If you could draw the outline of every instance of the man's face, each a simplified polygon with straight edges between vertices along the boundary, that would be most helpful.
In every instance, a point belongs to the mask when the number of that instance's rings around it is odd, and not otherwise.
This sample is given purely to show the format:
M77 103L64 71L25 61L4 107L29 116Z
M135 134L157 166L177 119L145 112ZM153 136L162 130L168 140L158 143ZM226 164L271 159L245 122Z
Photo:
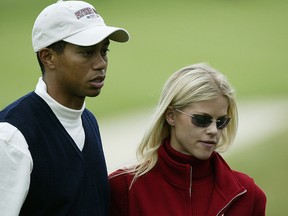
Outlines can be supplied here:
M56 100L63 105L72 108L78 103L82 104L86 96L93 97L99 95L102 87L103 87L106 74L108 60L107 55L109 40L106 39L101 42L92 46L79 46L68 43L66 45L63 53L59 54L52 51L53 55L54 69L49 71L49 79L47 84L48 88L48 93Z

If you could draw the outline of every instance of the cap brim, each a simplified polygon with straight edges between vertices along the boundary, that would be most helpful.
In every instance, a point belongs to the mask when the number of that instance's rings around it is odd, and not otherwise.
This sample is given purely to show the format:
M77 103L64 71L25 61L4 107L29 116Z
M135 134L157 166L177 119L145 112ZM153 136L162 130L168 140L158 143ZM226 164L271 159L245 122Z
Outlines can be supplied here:
M94 27L86 29L80 32L74 34L68 37L63 39L63 41L74 44L82 46L89 46L97 44L102 41L106 38L108 38L114 41L119 42L127 42L129 39L129 33L124 29L115 27L105 26L94 26Z

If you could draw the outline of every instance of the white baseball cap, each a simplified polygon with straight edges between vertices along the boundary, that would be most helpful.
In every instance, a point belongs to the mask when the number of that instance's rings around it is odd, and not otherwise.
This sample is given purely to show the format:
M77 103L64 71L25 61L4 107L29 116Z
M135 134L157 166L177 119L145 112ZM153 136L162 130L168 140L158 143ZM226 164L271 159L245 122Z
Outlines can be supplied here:
M83 1L65 1L59 0L59 1L45 8L38 16L35 21L32 32L32 42L34 51L37 52L42 48L44 48L54 43L62 40L80 46L90 46L98 43L107 38L119 42L125 42L129 40L129 34L125 29L116 27L107 26L104 22L103 18L99 15L93 6Z

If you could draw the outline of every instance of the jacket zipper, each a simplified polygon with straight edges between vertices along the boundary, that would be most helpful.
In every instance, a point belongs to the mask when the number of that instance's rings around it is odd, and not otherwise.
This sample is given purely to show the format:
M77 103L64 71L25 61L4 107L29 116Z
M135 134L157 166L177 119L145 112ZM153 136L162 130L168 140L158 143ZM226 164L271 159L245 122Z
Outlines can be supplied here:
M192 193L192 167L190 167L190 178L189 191L189 196L191 199Z
M221 212L225 209L237 198L247 192L246 188L245 190L233 197L222 209L218 212L216 216L219 216ZM224 215L223 213L222 216Z

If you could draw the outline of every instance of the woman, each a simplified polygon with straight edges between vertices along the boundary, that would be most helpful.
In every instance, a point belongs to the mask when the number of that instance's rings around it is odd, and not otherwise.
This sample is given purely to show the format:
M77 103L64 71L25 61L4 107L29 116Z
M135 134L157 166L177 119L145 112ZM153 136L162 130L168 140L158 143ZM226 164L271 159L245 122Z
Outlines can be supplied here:
M174 73L168 80L164 88L152 122L138 148L137 152L139 163L129 168L118 170L111 174L109 178L111 190L111 215L124 216L184 216L188 215L199 216L231 215L236 216L265 216L266 197L263 191L254 183L253 179L245 174L232 170L218 152L224 152L234 140L237 129L237 107L234 92L224 75L205 64L196 64L181 69Z

